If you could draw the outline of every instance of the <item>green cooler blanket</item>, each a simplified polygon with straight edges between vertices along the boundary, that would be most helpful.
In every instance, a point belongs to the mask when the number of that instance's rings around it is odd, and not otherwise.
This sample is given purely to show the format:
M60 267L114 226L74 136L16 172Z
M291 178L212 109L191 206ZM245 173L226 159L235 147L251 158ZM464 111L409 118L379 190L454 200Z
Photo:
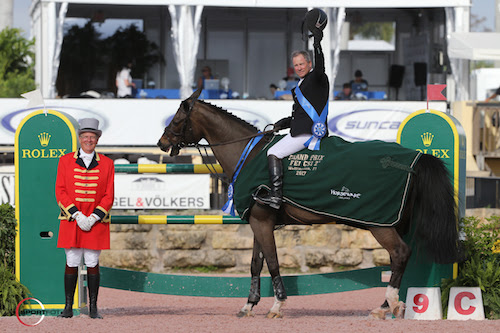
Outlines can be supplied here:
M395 226L401 219L403 209L407 199L410 181L414 167L420 155L417 151L405 148L398 144L379 141L372 141L351 143L335 136L322 139L320 151L303 150L283 159L284 178L283 197L285 202L312 212L333 217L345 223L362 227L375 226ZM261 190L269 190L267 150L283 136L275 136L253 160L249 161L241 171L234 185L234 202L236 210L242 219L248 220L249 211L253 203L252 193Z

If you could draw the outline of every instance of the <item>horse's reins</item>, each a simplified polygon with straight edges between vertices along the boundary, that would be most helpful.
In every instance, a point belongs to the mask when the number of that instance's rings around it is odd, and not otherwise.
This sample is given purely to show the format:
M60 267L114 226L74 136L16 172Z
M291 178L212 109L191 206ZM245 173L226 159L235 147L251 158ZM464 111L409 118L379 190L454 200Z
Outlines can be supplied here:
M200 146L213 147L218 146L231 144L242 141L248 140L261 135L265 135L270 134L276 132L276 130L272 129L274 130L269 130L262 132L260 132L250 135L237 139L225 142L218 143L214 144L203 145L197 144L192 144L192 146Z
M196 147L203 160L203 154L200 149L202 146L205 152L205 156L208 157L207 147L210 147L226 145L254 138L261 135L266 135L275 132L274 128L273 130L269 130L262 132L257 133L237 139L225 142L214 144L187 144L187 146ZM223 182L228 185L230 184L227 180L219 176L215 168L215 163L208 163L206 165L211 175L213 175L217 178ZM240 164L238 164L235 169L239 168ZM243 163L245 161L240 160L240 163Z

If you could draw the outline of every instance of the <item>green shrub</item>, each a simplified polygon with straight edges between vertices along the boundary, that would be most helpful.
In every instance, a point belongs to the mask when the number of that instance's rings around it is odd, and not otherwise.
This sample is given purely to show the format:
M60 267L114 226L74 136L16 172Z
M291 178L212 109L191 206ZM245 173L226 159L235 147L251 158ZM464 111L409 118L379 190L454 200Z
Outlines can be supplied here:
M29 296L29 291L26 287L16 280L15 276L8 268L3 265L0 265L0 316L10 316L14 315L18 303Z
M466 256L466 260L459 264L458 275L456 279L447 279L442 282L442 295L443 313L446 314L449 297L450 288L459 286L470 287L479 287L482 292L483 303L486 317L490 319L500 319L500 271L498 268L500 265L500 217L496 216L492 216L483 223L476 217L467 217L462 220L462 224L465 237L463 243Z
M15 270L15 251L16 221L14 208L8 204L2 204L0 207L0 316L10 316L15 314L15 310L18 303L29 295L28 289L18 281L16 279L14 274Z
M16 225L15 212L13 207L8 204L1 204L0 207L0 264L3 265L12 271L14 271L15 261L15 249Z

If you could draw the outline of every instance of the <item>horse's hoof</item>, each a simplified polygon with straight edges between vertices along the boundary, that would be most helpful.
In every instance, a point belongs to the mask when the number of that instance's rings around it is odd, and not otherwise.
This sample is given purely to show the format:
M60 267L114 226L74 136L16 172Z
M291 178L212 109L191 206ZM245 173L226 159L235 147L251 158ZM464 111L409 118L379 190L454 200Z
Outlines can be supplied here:
M385 320L386 316L390 311L389 309L379 308L378 308L371 311L369 317L380 320Z
M267 316L266 317L270 319L283 318L283 314L280 312L276 313L272 312L268 312Z
M393 312L394 317L400 319L404 318L405 311L406 307L404 302L400 301L399 301L397 305L394 307Z
M249 317L254 317L255 315L253 311L245 311L241 310L237 315L238 318Z

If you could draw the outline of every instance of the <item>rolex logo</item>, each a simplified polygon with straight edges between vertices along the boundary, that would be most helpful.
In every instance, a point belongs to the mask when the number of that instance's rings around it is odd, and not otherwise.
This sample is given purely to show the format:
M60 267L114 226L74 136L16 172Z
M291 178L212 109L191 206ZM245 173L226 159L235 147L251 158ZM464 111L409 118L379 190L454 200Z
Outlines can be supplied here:
M434 135L432 133L426 132L421 135L422 141L424 145L424 146L429 147L432 143L432 139L433 141Z
M51 135L45 132L41 133L38 136L41 146L45 147L48 146L51 136Z

